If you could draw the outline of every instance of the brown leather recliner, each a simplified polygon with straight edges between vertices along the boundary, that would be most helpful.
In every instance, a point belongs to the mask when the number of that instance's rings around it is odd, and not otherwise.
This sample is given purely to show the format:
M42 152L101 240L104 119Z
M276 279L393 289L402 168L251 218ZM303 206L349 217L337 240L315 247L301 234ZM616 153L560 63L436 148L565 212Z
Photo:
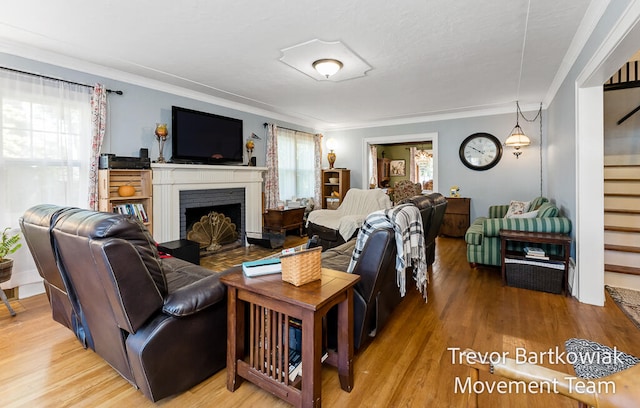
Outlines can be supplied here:
M150 400L155 401L189 389L225 366L226 362L226 288L219 280L220 275L176 258L160 259L156 246L146 228L134 219L121 215L84 210L60 208L51 219L52 244L58 258L57 263L68 293L75 294L95 351L126 379L141 390ZM24 236L36 246L45 245L43 241L32 239L32 230L26 227ZM46 210L38 205L25 213L23 225L35 213Z
M66 277L61 274L58 268L50 231L51 220L60 212L78 210L72 208L53 205L39 205L28 210L19 221L25 240L34 260L37 270L42 278L46 293L51 306L53 319L73 331L83 346L93 348L90 334L87 329L75 294L67 292L69 285L65 281Z

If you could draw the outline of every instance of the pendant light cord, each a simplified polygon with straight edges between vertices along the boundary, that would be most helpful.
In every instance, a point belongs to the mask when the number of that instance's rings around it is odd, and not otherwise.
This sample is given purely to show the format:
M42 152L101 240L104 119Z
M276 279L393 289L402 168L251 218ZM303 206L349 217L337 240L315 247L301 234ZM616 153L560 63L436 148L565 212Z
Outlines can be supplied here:
M519 101L516 101L517 107L517 117L520 116L526 121L532 123L539 119L539 133L540 137L539 150L539 156L540 178L540 196L542 196L543 188L543 182L542 155L543 133L543 129L542 106L541 102L539 109L534 118L528 119L522 112L519 105Z

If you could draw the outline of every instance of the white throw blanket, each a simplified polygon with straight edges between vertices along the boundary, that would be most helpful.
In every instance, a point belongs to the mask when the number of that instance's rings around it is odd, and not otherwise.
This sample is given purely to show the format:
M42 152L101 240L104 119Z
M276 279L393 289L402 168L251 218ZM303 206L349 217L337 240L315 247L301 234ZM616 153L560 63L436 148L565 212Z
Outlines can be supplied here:
M396 263L397 283L402 297L406 294L405 268L412 266L417 287L427 302L427 287L428 281L426 257L426 251L422 221L419 209L414 204L404 204L386 210L382 210L371 213L364 222L360 230L348 269L349 274L353 271L368 239L374 230L387 227L394 229L397 252Z
M353 189L348 190L342 203L336 210L330 210L324 209L311 211L308 217L307 226L309 222L339 231L345 241L349 240L361 225L368 214L378 210L390 208L392 204L387 194L383 191L379 189L369 190Z

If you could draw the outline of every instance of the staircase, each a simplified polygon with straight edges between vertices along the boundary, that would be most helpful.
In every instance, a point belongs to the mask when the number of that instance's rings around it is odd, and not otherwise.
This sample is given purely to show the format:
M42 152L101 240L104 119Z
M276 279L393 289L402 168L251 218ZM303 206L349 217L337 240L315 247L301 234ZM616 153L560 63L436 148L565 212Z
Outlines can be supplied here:
M604 165L604 211L605 273L610 272L640 276L640 165Z

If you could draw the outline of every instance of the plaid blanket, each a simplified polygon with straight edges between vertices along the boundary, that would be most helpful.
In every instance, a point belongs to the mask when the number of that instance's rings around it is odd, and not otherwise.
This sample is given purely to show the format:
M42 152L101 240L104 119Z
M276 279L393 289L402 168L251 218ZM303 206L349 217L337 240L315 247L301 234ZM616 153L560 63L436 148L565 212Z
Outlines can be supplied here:
M394 229L397 252L396 263L397 281L401 296L406 295L405 269L413 266L416 287L427 301L427 285L428 281L424 235L422 221L418 208L412 204L403 204L384 210L375 211L367 216L358 234L348 269L349 274L353 271L369 237L376 229L388 227Z

